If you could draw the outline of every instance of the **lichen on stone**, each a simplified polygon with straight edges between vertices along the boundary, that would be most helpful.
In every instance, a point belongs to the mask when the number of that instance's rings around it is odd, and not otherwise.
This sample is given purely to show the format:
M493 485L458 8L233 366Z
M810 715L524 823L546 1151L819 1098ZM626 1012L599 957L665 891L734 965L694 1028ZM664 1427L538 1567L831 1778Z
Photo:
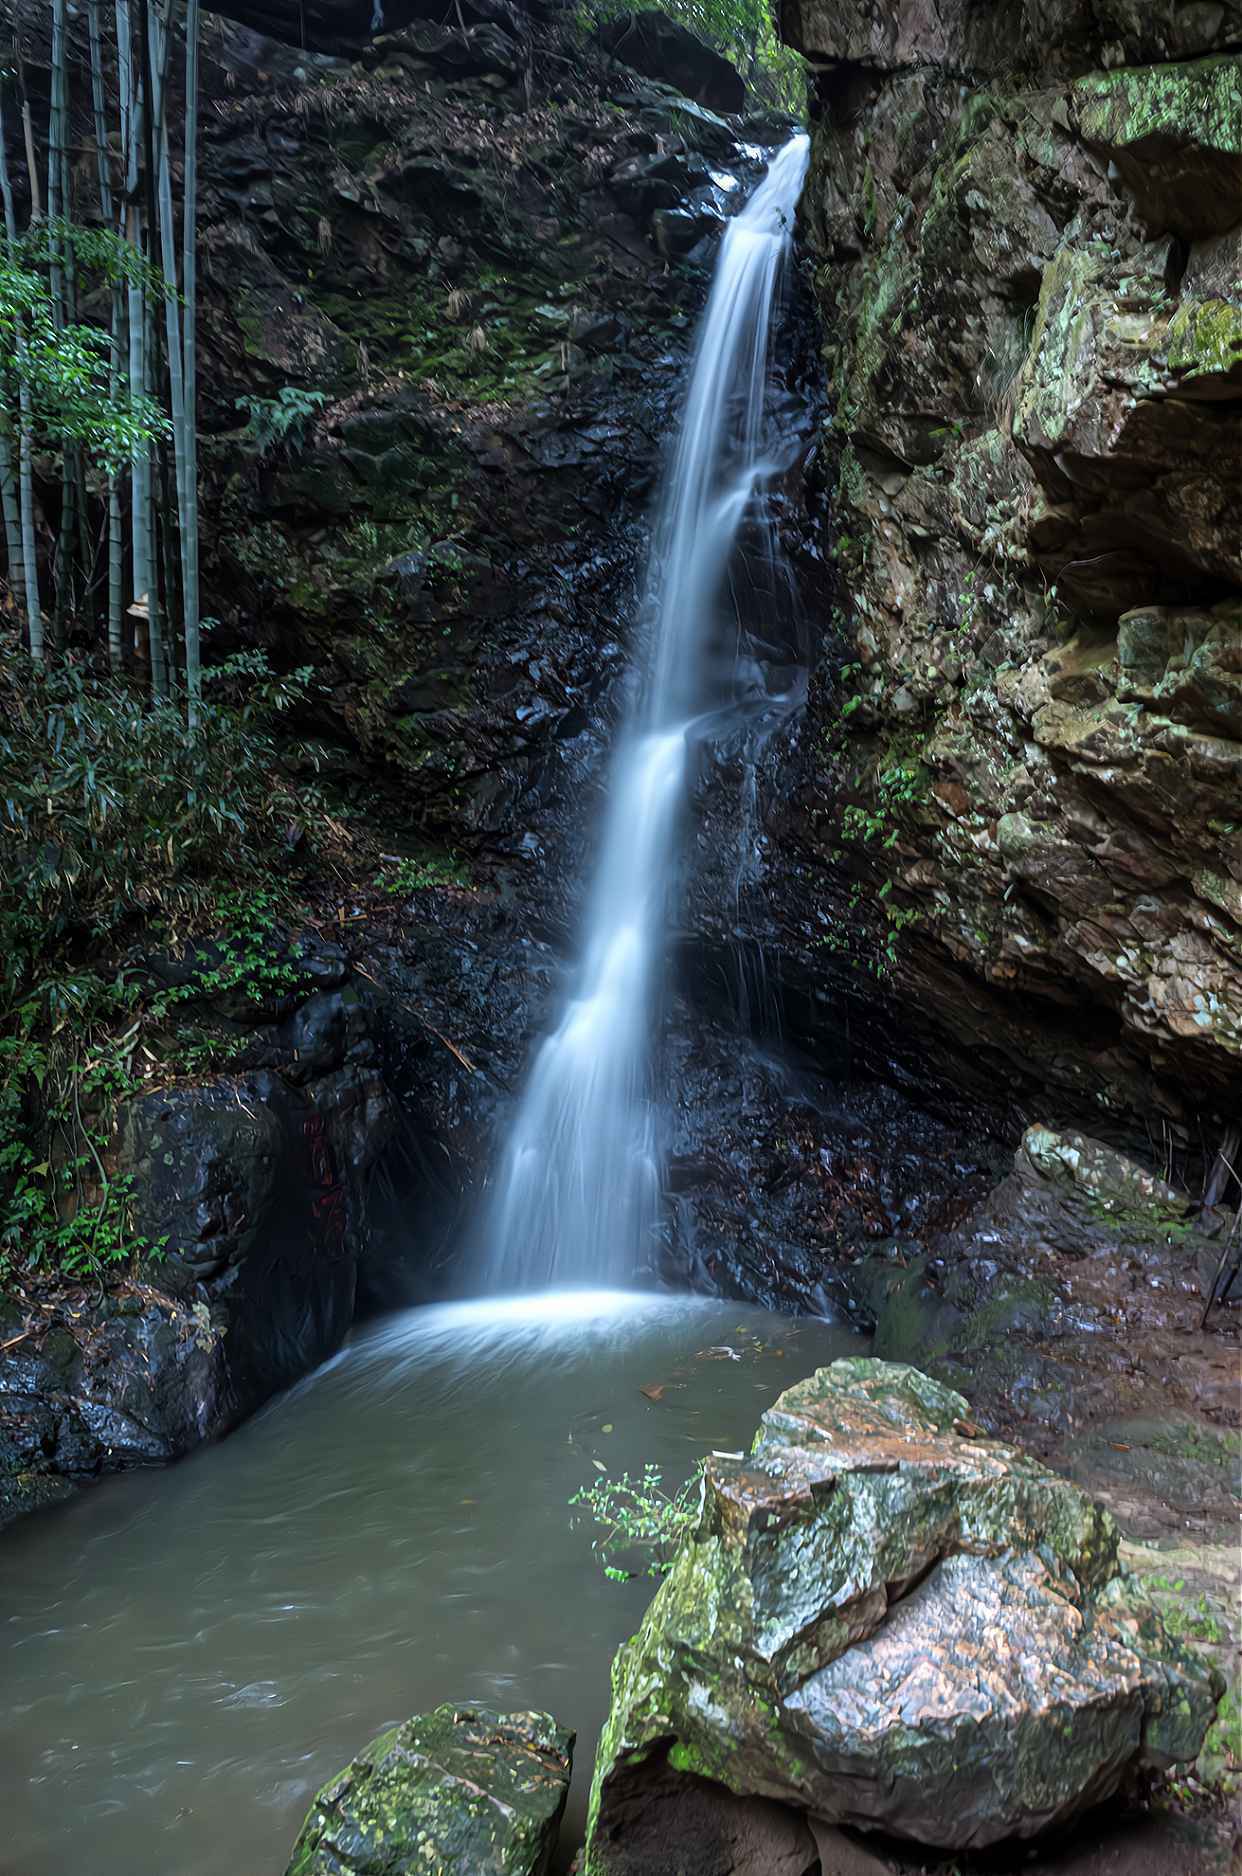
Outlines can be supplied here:
M1033 1834L1108 1796L1132 1769L1193 1759L1215 1710L1221 1678L1167 1632L1142 1588L1120 1568L1113 1520L1074 1486L1013 1448L981 1437L963 1396L909 1367L863 1358L837 1362L787 1391L765 1415L749 1456L709 1461L701 1526L685 1541L638 1634L614 1662L612 1706L596 1763L585 1865L587 1876L609 1876L625 1816L660 1762L713 1779L734 1793L772 1796L827 1820L869 1826L946 1848L983 1846L1004 1836Z

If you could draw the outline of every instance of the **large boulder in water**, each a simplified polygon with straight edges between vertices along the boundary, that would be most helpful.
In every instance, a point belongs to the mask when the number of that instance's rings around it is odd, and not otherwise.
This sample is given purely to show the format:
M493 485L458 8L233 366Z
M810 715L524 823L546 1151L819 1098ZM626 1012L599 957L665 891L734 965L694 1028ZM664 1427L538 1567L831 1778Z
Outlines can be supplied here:
M599 39L608 52L644 75L669 84L688 97L716 112L739 113L745 108L745 84L734 66L681 24L655 8L622 13L599 28Z
M500 1714L483 1708L445 1705L393 1728L373 1740L353 1762L319 1791L295 1847L285 1876L543 1876L549 1866L568 1792L574 1737L546 1714L531 1712Z
M745 1459L713 1456L706 1470L702 1515L635 1636L614 1661L612 1707L596 1765L586 1866L588 1876L635 1876L677 1840L680 1807L701 1808L707 1784L783 1802L815 1817L955 1850L1034 1834L1112 1795L1132 1771L1194 1760L1224 1688L1220 1676L1166 1632L1138 1582L1119 1568L1117 1531L1108 1514L1069 1483L1011 1447L980 1437L964 1398L908 1367L855 1358L829 1366L780 1396Z

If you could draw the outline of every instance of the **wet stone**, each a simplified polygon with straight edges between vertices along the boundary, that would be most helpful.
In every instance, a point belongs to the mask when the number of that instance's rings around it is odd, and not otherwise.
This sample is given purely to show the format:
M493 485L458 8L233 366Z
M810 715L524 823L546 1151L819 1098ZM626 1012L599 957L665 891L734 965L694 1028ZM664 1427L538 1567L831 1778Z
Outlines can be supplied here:
M389 1730L370 1743L349 1766L320 1789L299 1837L285 1876L530 1876L546 1876L568 1792L574 1736L540 1712L502 1714L483 1708L445 1705Z
M963 1397L910 1367L869 1359L840 1360L787 1391L765 1415L749 1456L709 1460L700 1525L682 1547L639 1632L613 1663L613 1705L596 1764L586 1876L617 1876L633 1867L627 1843L648 1791L662 1798L672 1772L712 1780L737 1796L764 1795L832 1824L876 1830L942 1849L972 1849L1056 1827L1116 1793L1133 1772L1193 1761L1223 1693L1223 1677L1168 1631L1143 1585L1120 1566L1117 1529L1107 1511L1017 1448L984 1437Z

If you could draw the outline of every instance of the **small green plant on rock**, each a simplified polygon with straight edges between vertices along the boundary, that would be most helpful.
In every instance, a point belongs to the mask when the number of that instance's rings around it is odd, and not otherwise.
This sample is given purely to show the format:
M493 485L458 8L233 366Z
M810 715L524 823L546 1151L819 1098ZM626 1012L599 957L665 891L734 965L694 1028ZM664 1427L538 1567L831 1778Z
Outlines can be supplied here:
M241 988L252 1002L260 1003L272 992L283 993L300 980L296 961L289 955L277 928L281 900L274 888L259 886L222 889L215 897L215 921L220 929L216 940L217 960L196 970L188 983L169 992L165 1001L171 1003L200 1000Z
M1219 1706L1216 1718L1208 1732L1199 1762L1207 1772L1232 1791L1242 1782L1242 1700L1236 1687L1227 1690Z
M455 852L444 855L429 855L403 858L376 878L376 885L393 896L404 896L435 887L451 886L469 888L469 876Z
M242 439L252 444L257 454L262 457L281 444L299 441L316 413L328 400L325 392L305 390L296 386L283 386L275 397L243 396L236 400L236 408L246 413L248 420Z
M664 1490L663 1475L655 1463L648 1463L636 1478L625 1472L614 1478L605 1476L582 1488L568 1501L571 1507L584 1507L601 1531L591 1544L605 1574L612 1581L627 1581L641 1574L658 1578L667 1573L680 1542L698 1520L701 1497L702 1466L673 1494ZM610 1560L618 1550L650 1553L642 1570L620 1566Z
M138 1087L131 1062L139 1024L118 1035L86 1027L79 1054L68 1054L36 1029L34 1010L28 1005L19 1015L15 1034L0 1037L0 1283L19 1265L27 1271L57 1272L68 1277L97 1276L107 1267L158 1254L164 1247L134 1233L131 1223L132 1179L128 1175L108 1177L104 1160L114 1106ZM125 984L92 984L78 1017L84 1024L112 1020L131 1005Z
M876 976L884 976L896 966L898 955L898 941L901 933L919 922L921 915L919 907L897 905L891 902L892 880L886 880L881 887L877 896L881 903L886 925L882 941L881 954L876 966Z
M867 805L848 803L842 813L841 829L844 839L866 847L877 843L887 850L895 845L899 836L899 822L902 809L922 799L926 788L927 774L921 763L909 760L896 760L878 770L873 798Z
M976 589L977 569L972 569L963 576L962 591L957 595L958 613L958 632L965 633L970 631L974 624L978 613L979 595Z

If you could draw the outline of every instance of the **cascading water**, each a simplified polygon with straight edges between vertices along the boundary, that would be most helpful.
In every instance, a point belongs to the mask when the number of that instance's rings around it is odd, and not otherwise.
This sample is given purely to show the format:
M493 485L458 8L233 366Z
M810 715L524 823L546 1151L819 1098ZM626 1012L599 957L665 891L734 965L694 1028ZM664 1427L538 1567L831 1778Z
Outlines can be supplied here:
M597 874L590 894L578 986L558 1028L542 1042L533 1065L489 1203L485 1239L490 1283L501 1290L564 1283L623 1283L634 1274L659 1205L660 1159L650 1088L651 1042L668 895L675 865L678 812L687 791L690 740L717 705L713 645L719 603L740 528L768 469L763 446L770 322L810 149L806 136L787 143L723 239L697 347L677 446L669 469L654 544L645 611L650 621L650 668L644 694L615 757Z

